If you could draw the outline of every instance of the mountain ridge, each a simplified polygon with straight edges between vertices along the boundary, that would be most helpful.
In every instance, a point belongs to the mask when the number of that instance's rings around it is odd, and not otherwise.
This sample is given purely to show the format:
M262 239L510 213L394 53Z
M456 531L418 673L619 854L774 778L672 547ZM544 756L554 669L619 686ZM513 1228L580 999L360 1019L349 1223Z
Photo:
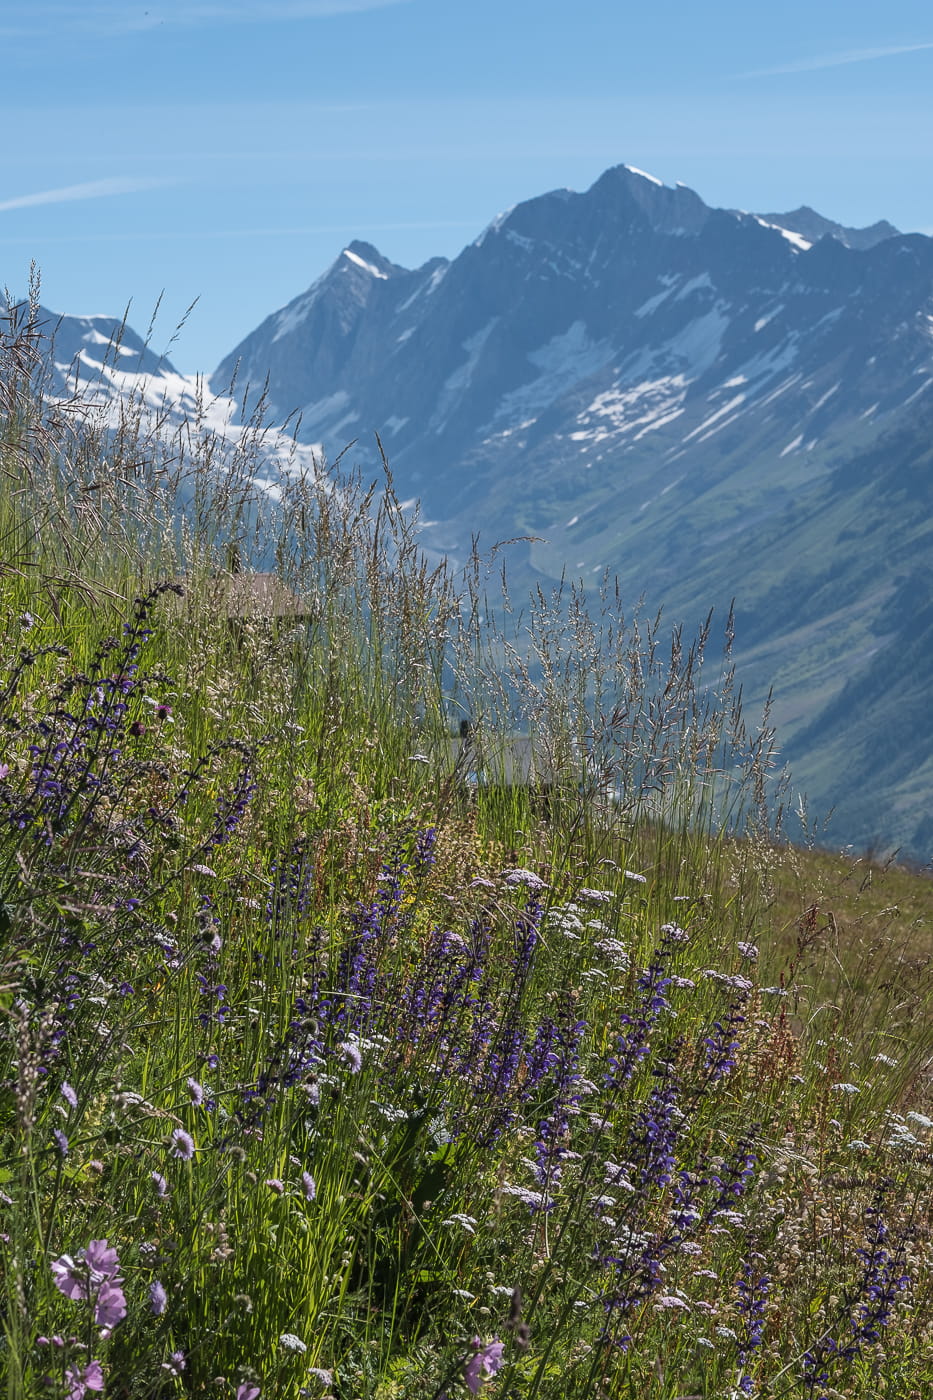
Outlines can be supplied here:
M858 477L890 434L907 434L894 455L922 456L925 415L933 387L933 239L878 224L853 230L805 206L781 215L714 209L685 185L669 186L629 166L614 166L585 191L552 190L501 213L456 257L409 271L388 263L369 245L357 255L384 275L351 269L359 294L351 331L338 341L326 332L323 307L338 305L349 275L344 252L316 284L311 353L282 333L272 355L267 321L224 359L215 386L239 364L240 383L266 381L275 413L301 412L299 435L333 455L352 439L363 466L377 465L372 434L379 432L402 498L420 499L427 522L420 537L429 551L463 561L477 532L481 544L524 537L512 550L515 588L616 573L626 599L646 598L687 622L737 599L739 656L748 695L760 700L775 683L778 713L796 775L820 807L835 805L841 838L913 844L926 818L927 796L903 797L896 776L868 810L856 793L871 785L870 754L848 769L837 792L819 750L832 748L826 726L842 693L861 695L852 733L893 727L868 679L875 657L907 642L914 611L893 628L886 604L931 546L929 516L875 495ZM906 743L921 770L933 752L923 734ZM889 831L875 829L885 800L893 813ZM896 567L898 529L907 542ZM864 534L859 511L878 526ZM298 298L275 316L291 316Z

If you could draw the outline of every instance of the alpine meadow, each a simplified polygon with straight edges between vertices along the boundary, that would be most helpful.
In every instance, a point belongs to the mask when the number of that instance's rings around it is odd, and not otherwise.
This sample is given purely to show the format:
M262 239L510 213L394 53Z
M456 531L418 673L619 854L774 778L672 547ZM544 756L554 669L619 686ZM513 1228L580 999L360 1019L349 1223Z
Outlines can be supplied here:
M385 463L354 471L352 450L329 468L307 433L267 427L268 396L245 400L238 423L200 381L175 382L125 326L83 322L69 351L56 353L36 296L6 303L0 334L0 943L0 1358L8 1397L313 1400L738 1400L738 1396L920 1400L933 1390L931 931L933 885L923 871L785 840L782 760L771 713L744 705L733 659L734 615L718 606L693 635L632 602L609 573L588 586L542 571L532 590L509 580L509 547L425 552L425 530ZM782 233L739 225L774 260L786 257ZM644 193L631 173L611 187Z

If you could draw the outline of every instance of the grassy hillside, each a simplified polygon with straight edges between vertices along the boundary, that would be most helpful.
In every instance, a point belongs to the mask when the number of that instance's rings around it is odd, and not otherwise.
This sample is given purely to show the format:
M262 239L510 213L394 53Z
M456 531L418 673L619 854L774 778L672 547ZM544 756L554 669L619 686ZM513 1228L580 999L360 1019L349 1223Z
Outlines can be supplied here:
M28 328L5 344L0 407L0 722L0 1221L2 1368L8 1397L335 1397L339 1400L737 1396L924 1396L933 1380L929 1270L931 883L920 875L779 844L765 802L773 735L743 719L726 664L702 667L707 647L621 616L610 593L589 604L576 592L511 604L524 646L493 630L482 561L460 582L425 566L392 493L324 472L252 486L252 463L197 430L158 440L139 417L110 432L35 400ZM448 735L469 714L485 744L521 724L548 755L549 794L470 783ZM271 558L289 595L281 607L240 581Z

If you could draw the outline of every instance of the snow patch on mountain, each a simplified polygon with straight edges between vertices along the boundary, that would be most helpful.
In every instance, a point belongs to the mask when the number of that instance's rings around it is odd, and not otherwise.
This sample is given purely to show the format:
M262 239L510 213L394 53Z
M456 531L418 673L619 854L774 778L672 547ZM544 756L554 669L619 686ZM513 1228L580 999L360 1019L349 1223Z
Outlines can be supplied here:
M348 393L344 390L339 390L319 400L308 403L302 409L302 423L305 428L317 428L334 420L345 421L346 415L341 416L343 411L350 402Z
M600 442L614 434L634 433L634 441L641 439L646 433L657 430L682 415L688 384L683 375L676 375L643 382L627 389L616 387L598 394L586 410L577 416L577 421L582 427L569 435L572 441ZM590 427L593 419L602 420Z
M299 328L309 315L318 297L321 285L317 282L306 294L291 303L278 313L275 318L276 329L272 338L273 342L279 341Z
M677 293L674 299L677 302L684 300L694 292L705 289L712 288L713 285L708 272L704 272L686 281Z
M625 165L624 169L630 173L647 180L653 184L660 187L664 188L664 182L660 179L652 174L631 165Z
M346 258L374 277L381 280L388 280L388 274L382 271L374 265L370 263L348 248L343 250L342 256Z
M433 427L436 432L442 432L448 416L456 400L468 389L481 356L485 345L498 322L499 317L493 317L480 329L461 343L461 348L467 352L467 359L450 374L444 382L438 397L437 405L429 426Z
M526 357L530 364L541 371L538 377L503 396L495 413L495 421L521 419L536 415L581 382L604 368L611 362L613 351L609 340L591 341L584 321L576 320L565 331L553 337L539 348L528 353Z
M807 240L801 235L793 230L771 222L758 215L753 215L757 223L763 227L773 229L780 233L791 245L797 251L809 251L813 245L812 241Z
M672 295L680 279L676 275L662 274L657 279L662 285L662 290L642 303L633 313L637 318L644 318L652 313Z

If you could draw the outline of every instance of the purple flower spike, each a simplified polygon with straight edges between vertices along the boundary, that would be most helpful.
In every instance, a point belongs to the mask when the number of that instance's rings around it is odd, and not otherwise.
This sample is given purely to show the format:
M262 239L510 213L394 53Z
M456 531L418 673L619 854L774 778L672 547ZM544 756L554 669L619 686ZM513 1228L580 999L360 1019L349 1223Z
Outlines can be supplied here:
M484 1347L478 1337L473 1339L473 1345L476 1350L464 1368L463 1379L468 1390L474 1395L478 1394L482 1384L497 1373L504 1364L504 1343L497 1341L491 1342Z
M165 1312L167 1304L167 1295L163 1284L160 1281L156 1280L150 1284L149 1293L151 1310L154 1315L159 1316Z
M190 1099L192 1104L197 1107L203 1104L205 1096L205 1092L203 1086L192 1077L187 1078L187 1087Z
M167 1197L168 1192L168 1184L165 1177L160 1173L153 1171L151 1177L156 1193L161 1198Z
M61 1129L55 1128L52 1134L60 1154L63 1158L68 1155L69 1147L68 1139L66 1135Z
M312 1201L316 1198L317 1188L315 1180L309 1172L303 1170L301 1178L303 1190L307 1200Z
M60 1090L61 1095L69 1105L73 1109L77 1108L77 1096L72 1086L66 1081L62 1083Z
M237 1388L235 1396L235 1400L257 1400L261 1393L259 1386L249 1382L245 1382L240 1384Z
M195 1155L195 1145L192 1137L184 1129L176 1128L171 1135L172 1145L171 1156L190 1161Z

